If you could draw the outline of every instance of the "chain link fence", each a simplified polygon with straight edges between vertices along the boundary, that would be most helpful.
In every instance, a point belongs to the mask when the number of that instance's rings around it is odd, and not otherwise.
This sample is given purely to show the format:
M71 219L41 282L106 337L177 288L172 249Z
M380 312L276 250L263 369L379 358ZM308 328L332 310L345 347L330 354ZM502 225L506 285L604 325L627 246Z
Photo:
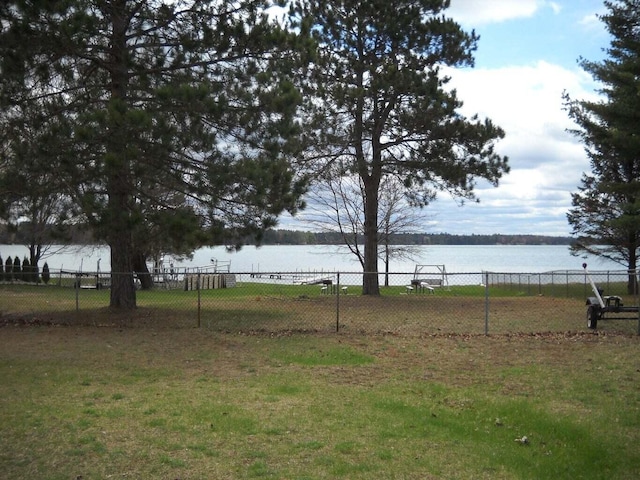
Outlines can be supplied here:
M32 284L21 281L1 282L0 312L3 323L36 323L136 326L144 325L175 328L196 327L224 332L280 334L294 332L346 332L370 334L413 335L521 334L587 330L585 299L593 295L588 275L583 270L540 273L496 273L492 272L423 274L407 273L379 274L380 296L362 295L363 272L218 272L210 270L176 270L151 274L146 278L135 278L137 308L131 311L111 311L109 307L112 282L117 280L118 274L101 272L76 273L59 271L51 272L49 282ZM605 295L617 295L625 305L639 307L638 295L627 294L629 277L626 271L592 272L591 276ZM640 334L640 314L626 312L626 318L608 314L598 325L598 330ZM154 284L149 290L141 288L150 281Z

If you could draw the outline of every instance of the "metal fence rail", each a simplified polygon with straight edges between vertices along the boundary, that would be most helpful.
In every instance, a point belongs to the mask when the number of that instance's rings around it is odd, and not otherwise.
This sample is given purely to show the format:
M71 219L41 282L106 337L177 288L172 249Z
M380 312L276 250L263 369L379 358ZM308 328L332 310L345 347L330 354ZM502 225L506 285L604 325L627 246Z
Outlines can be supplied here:
M570 271L539 273L443 273L436 275L405 273L379 274L381 296L362 295L362 272L226 272L190 269L153 277L154 287L148 290L138 289L136 293L137 308L133 311L115 312L109 310L110 285L117 274L105 272L51 272L50 282L3 281L0 287L0 320L4 322L34 321L69 324L207 328L215 331L251 333L279 333L301 331L407 335L468 334L522 334L587 330L585 299L591 295L591 287L584 272ZM627 295L628 274L624 271L590 272L606 295L619 295L627 305L639 305L637 295ZM640 319L634 321L612 319L598 324L600 330L640 334Z

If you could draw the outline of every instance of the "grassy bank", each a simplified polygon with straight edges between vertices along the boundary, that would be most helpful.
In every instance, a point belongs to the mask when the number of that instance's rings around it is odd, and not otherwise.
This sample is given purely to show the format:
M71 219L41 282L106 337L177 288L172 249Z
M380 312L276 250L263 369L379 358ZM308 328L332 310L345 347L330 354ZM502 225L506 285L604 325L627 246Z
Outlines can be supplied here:
M254 335L220 334L204 329L94 327L90 326L16 327L0 328L0 470L6 479L45 479L164 478L168 479L251 478L306 479L339 478L395 478L614 479L635 478L640 468L640 387L638 365L639 338L634 336L581 334L404 337L395 335Z

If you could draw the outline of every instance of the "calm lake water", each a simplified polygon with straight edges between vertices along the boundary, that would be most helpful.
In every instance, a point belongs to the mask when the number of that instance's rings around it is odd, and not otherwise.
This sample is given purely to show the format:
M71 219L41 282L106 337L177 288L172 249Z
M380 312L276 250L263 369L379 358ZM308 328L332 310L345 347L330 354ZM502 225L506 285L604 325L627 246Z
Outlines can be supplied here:
M437 245L416 247L413 260L392 260L391 271L401 273L414 272L416 264L445 265L447 273L476 273L481 271L534 273L561 270L581 270L582 263L586 261L591 271L602 270L622 270L620 265L595 258L574 257L570 255L568 246L460 246ZM286 272L325 271L360 272L361 268L353 255L346 253L346 249L333 246L298 245L294 246L281 246L245 247L238 252L230 253L223 247L204 248L197 250L191 259L165 259L166 263L172 262L175 267L203 267L209 265L215 260L219 262L230 262L231 271L237 273L260 272ZM46 258L51 270L95 272L98 268L102 271L110 271L110 258L109 249L105 247L68 247ZM27 248L20 245L0 245L0 255L4 261L9 256L22 258L28 254ZM381 261L378 268L383 271L383 265Z

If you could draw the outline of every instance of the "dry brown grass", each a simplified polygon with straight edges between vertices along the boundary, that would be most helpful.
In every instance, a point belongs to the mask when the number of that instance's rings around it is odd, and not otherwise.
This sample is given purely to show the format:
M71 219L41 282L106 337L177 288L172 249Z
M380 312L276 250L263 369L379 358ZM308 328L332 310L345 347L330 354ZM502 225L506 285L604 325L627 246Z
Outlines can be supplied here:
M339 300L334 296L299 296L253 295L242 297L203 297L199 312L194 294L186 300L176 295L176 301L157 305L151 300L140 301L137 310L123 312L113 311L106 307L92 307L85 302L77 312L74 304L64 303L60 299L39 304L24 293L14 293L22 298L4 298L3 302L14 301L14 306L0 314L0 322L9 323L107 326L175 328L190 328L200 326L207 329L225 332L335 332L338 328L342 332L374 334L389 333L400 335L469 334L483 334L487 328L489 334L586 331L586 309L582 300L540 296L526 297L491 297L487 303L484 297L428 295L367 297L358 295L341 296ZM607 320L599 323L599 329L608 332L637 333L638 321Z

